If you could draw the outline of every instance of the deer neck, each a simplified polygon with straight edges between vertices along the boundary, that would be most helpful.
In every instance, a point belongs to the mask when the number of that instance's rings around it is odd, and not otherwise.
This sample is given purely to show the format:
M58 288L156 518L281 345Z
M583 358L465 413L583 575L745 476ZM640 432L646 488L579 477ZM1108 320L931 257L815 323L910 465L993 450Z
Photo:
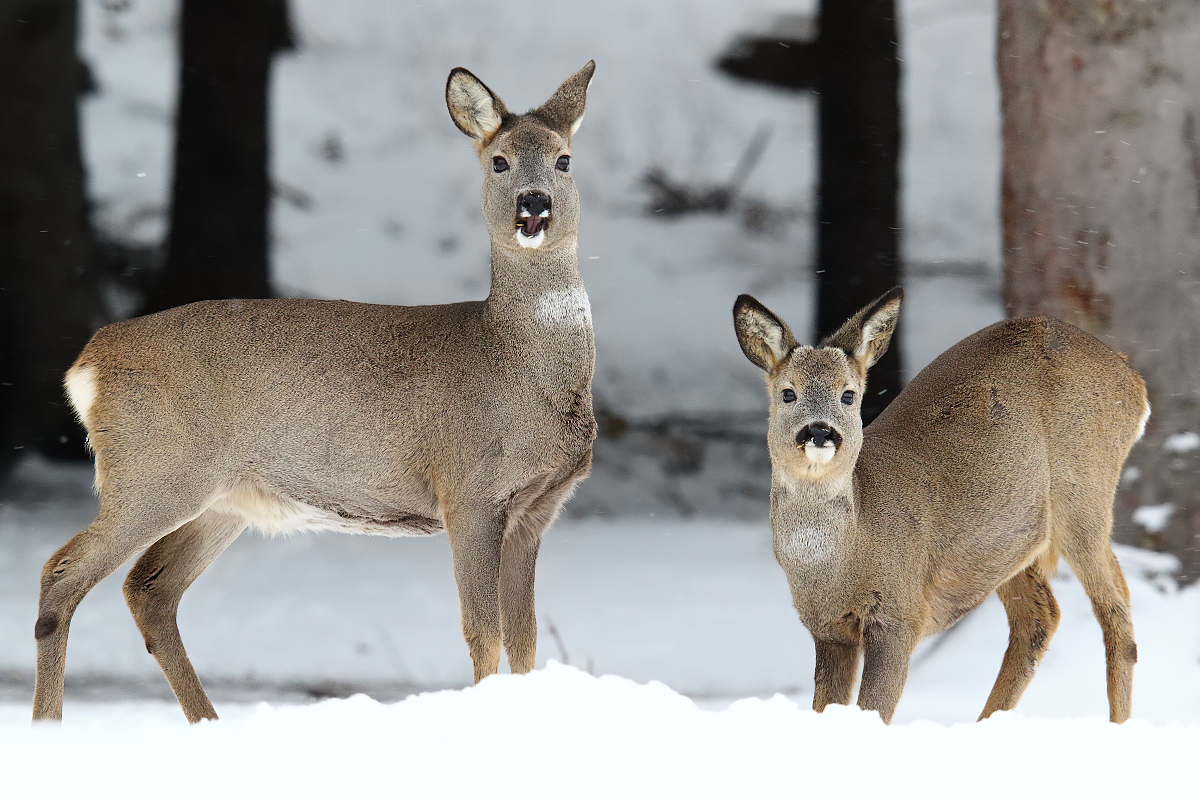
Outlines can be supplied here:
M771 493L771 523L777 554L798 567L827 568L847 552L857 528L857 499L852 475L840 480L821 480L793 479L785 474L774 477Z
M590 384L593 377L595 354L590 303L578 270L576 245L573 240L570 245L544 252L539 249L517 250L492 243L492 287L486 302L487 313L502 336L514 350L514 357L526 365L526 374L551 397L558 397L568 403L586 394L590 408Z
M590 306L578 267L576 244L573 240L569 245L547 251L532 248L519 250L493 242L491 264L491 289L487 302L492 312L499 317L527 322L536 328L591 328Z

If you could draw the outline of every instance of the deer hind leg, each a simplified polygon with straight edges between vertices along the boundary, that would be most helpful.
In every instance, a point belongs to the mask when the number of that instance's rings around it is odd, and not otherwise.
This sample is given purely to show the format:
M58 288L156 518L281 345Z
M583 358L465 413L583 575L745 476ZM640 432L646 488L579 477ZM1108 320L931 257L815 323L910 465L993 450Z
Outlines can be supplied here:
M819 713L829 704L848 705L851 701L853 687L857 672L860 653L860 645L833 641L815 640L816 657L815 661L814 692L813 709Z
M203 509L202 501L176 496L165 499L147 491L126 497L111 478L106 484L98 516L89 527L71 539L50 558L42 571L38 615L34 633L37 647L36 675L33 710L33 720L61 720L66 651L70 621L78 605L90 590L134 554L199 514Z
M147 649L157 660L190 723L218 717L204 690L186 653L177 627L177 611L181 597L191 584L245 529L245 521L240 517L209 510L158 541L139 559L129 574L123 587L127 604L145 641Z
M1060 547L1062 554L1080 581L1091 602L1093 610L1102 630L1105 649L1108 696L1111 722L1127 721L1131 716L1133 671L1137 658L1137 649L1134 637L1129 592L1124 576L1110 545L1112 493L1110 493L1091 515L1078 515L1070 526L1064 530Z
M1013 710L1030 682L1059 623L1060 611L1047 580L1044 557L1001 585L996 591L1005 606L1010 630L1009 643L996 681L979 719L985 719L998 710Z

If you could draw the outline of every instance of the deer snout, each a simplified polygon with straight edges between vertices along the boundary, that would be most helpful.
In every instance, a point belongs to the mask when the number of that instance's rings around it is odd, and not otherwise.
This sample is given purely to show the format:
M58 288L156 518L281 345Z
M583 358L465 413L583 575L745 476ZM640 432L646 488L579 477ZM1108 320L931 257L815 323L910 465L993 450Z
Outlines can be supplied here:
M517 198L516 239L521 246L536 248L542 243L551 215L551 197L542 191L527 191L521 193Z
M844 439L839 432L827 423L823 422L814 422L806 425L799 430L796 436L797 446L804 450L806 456L812 461L824 463L830 461Z
M518 210L520 216L527 217L544 218L550 216L551 202L550 196L540 191L528 191L521 194L518 198Z

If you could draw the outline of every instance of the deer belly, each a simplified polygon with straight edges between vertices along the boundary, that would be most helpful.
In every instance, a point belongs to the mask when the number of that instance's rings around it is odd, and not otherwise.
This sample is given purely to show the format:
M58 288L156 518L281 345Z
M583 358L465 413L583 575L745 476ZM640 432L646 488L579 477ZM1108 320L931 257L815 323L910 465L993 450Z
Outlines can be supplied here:
M309 530L332 530L347 533L396 536L436 534L444 530L443 523L431 514L390 508L380 505L321 499L304 502L263 486L243 483L226 492L211 506L212 510L242 516L248 525L270 536Z

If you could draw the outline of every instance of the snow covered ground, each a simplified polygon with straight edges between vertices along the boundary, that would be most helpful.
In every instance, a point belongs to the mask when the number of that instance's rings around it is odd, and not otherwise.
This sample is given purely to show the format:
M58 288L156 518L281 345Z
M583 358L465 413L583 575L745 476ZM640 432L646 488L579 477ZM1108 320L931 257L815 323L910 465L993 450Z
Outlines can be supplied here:
M445 538L395 540L326 534L269 540L246 534L196 583L180 610L183 636L224 720L189 730L121 602L118 575L105 581L86 599L72 625L65 722L61 730L28 729L37 576L45 557L91 517L86 473L33 464L21 473L24 498L0 507L0 794L29 797L53 774L53 796L116 796L147 785L177 787L179 796L388 796L402 790L453 797L483 788L503 796L729 796L862 795L885 788L898 796L999 796L1018 789L1099 797L1194 792L1186 769L1200 743L1200 586L1179 591L1171 580L1172 558L1125 548L1118 550L1130 584L1141 659L1136 672L1133 722L1120 728L1107 724L1102 640L1084 593L1066 569L1054 583L1064 618L1018 713L974 726L1008 639L1003 609L994 598L917 653L906 692L890 731L872 716L843 708L819 717L810 713L812 644L791 610L782 573L773 562L766 523L632 519L561 521L546 540L539 566L540 671L530 677L501 676L469 690L469 661L457 626L457 607ZM360 697L312 704L312 698L365 690L388 704ZM442 689L398 702L412 691Z
M389 706L361 696L303 707L239 709L234 718L190 729L164 718L159 708L103 709L103 715L57 729L29 729L23 721L0 721L0 751L6 764L0 782L7 796L122 798L146 790L177 798L356 797L782 798L786 797L1009 798L1015 796L1113 798L1194 796L1193 760L1200 741L1200 725L1129 723L1121 727L1097 720L1034 719L1006 713L978 725L907 724L884 727L876 715L836 706L819 716L784 697L741 700L720 711L707 711L658 682L645 685L614 676L593 677L573 668L555 664L528 676L497 676L474 688L423 695Z

